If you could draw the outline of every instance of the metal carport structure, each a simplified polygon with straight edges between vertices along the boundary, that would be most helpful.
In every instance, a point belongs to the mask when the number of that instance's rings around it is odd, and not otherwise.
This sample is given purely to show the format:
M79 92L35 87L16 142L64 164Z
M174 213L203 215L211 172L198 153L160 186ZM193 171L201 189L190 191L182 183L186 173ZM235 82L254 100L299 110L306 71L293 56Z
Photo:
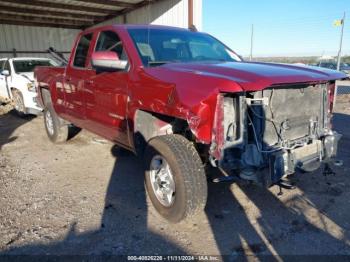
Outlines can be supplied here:
M74 38L79 31L83 29L101 24L108 24L113 23L124 24L122 23L145 24L149 23L184 27L188 27L194 25L201 30L201 10L202 0L29 0L25 1L21 0L0 0L0 57L27 56L46 56L48 47L53 46L59 51L68 54Z

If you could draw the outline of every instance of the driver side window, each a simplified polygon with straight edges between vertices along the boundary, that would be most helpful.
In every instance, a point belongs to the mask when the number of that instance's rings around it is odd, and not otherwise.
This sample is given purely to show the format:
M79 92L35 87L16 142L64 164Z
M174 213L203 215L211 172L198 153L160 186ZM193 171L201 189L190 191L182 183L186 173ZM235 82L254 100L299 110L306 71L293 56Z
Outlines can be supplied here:
M116 33L112 31L102 31L99 35L95 51L112 51L116 52L120 60L128 60L127 57L122 41Z

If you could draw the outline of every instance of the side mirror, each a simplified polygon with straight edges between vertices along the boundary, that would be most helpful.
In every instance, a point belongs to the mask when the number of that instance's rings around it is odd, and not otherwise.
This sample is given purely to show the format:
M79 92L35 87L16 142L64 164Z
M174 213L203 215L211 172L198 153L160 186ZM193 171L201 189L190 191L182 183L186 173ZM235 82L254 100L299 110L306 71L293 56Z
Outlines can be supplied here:
M9 76L10 74L9 70L3 70L1 73L1 75L5 76Z
M117 54L117 53L110 51L95 51L97 52L93 52L91 60L92 67L96 69L109 71L110 70L124 70L126 69L128 65L128 61L122 60L120 60Z

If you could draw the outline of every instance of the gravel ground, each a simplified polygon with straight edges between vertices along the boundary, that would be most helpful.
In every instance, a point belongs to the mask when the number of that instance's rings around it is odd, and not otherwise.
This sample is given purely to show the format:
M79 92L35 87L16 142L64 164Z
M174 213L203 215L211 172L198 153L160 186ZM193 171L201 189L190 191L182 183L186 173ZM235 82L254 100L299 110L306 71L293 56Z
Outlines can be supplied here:
M339 149L339 158L344 161L343 167L333 167L337 174L333 176L324 176L321 171L307 174L297 174L290 178L298 187L293 190L284 190L283 196L278 196L278 187L273 187L268 190L251 185L222 183L209 185L209 198L206 210L197 219L174 225L169 224L159 217L149 202L144 191L141 163L137 158L115 147L110 143L84 131L64 145L54 145L49 142L44 131L42 116L36 117L19 118L11 111L11 105L0 105L0 254L42 254L89 255L93 254L114 255L120 254L137 255L154 254L229 255L230 259L242 255L258 255L273 254L277 256L309 254L319 255L350 254L350 208L350 179L349 175L350 163L350 96L343 96L338 100L335 118L335 129L344 134Z

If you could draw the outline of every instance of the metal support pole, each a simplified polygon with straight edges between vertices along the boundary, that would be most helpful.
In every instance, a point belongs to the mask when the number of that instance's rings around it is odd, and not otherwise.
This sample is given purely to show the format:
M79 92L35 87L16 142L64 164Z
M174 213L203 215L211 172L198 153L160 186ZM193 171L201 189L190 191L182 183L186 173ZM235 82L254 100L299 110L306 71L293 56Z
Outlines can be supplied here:
M345 11L343 17L342 22L342 26L341 33L340 44L338 53L337 64L337 68L338 72L340 70L341 56L342 47L343 39L344 27L346 14Z
M193 0L188 0L188 28L192 28L194 25L194 14L193 16L194 10L194 5Z
M253 45L254 31L254 26L252 23L251 28L251 41L250 56L250 61L252 61L253 55Z

